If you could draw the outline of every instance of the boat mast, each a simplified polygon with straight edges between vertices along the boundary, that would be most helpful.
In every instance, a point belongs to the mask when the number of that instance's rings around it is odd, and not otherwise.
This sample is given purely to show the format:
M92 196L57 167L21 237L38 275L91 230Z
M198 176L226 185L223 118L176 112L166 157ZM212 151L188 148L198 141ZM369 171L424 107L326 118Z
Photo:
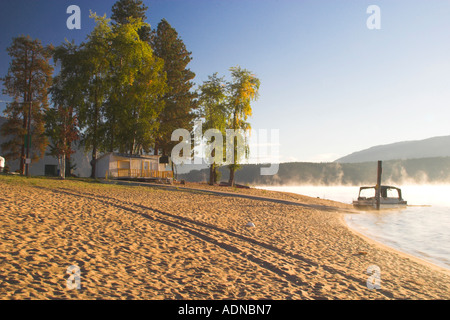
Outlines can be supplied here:
M376 194L376 209L379 210L380 210L381 192L381 184L382 166L382 161L378 161L377 179Z

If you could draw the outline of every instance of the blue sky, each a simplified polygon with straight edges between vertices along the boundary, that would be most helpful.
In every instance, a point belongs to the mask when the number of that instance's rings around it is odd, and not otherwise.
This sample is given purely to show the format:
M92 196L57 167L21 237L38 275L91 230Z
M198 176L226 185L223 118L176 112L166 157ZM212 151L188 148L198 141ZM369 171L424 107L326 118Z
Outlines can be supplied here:
M261 79L260 98L253 105L253 115L250 121L254 129L279 129L280 161L332 161L349 153L377 145L406 140L414 140L450 134L450 0L395 1L333 0L164 0L153 1L144 1L149 8L147 13L148 21L154 29L163 17L176 29L193 56L193 60L189 66L196 74L195 82L199 84L215 72L226 76L230 67L238 65L255 73ZM89 17L89 10L110 16L110 10L115 1L55 0L0 0L0 76L4 76L8 70L9 58L5 50L16 35L25 34L41 39L44 44L61 44L65 38L80 43L93 28L93 22ZM71 4L79 5L82 15L81 30L68 30L66 8ZM381 30L369 30L365 24L370 15L365 12L369 5L378 5L381 10ZM0 100L10 100L3 95Z

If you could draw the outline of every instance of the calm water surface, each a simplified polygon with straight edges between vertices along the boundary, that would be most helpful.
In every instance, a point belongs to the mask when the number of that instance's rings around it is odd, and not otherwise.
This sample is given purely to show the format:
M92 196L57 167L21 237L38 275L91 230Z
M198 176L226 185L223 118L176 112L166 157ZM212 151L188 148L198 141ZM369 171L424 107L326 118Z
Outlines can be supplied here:
M440 266L450 269L450 185L413 185L409 186L401 186L404 199L408 201L408 208L401 210L375 212L377 211L364 211L359 214L346 215L345 219L348 225L354 229L375 240L407 253L411 254ZM348 203L350 203L357 198L359 187L337 186L281 186L279 187L259 187L263 189L295 193Z

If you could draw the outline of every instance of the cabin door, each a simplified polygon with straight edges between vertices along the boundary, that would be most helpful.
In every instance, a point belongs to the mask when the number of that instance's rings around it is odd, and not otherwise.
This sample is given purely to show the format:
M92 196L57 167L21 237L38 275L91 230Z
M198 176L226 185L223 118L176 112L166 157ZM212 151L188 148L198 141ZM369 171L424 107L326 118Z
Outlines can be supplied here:
M121 177L127 177L131 176L131 164L129 160L119 160L117 164L118 172L118 176Z
M142 176L147 177L151 176L150 175L151 166L150 165L150 161L143 161L142 164Z

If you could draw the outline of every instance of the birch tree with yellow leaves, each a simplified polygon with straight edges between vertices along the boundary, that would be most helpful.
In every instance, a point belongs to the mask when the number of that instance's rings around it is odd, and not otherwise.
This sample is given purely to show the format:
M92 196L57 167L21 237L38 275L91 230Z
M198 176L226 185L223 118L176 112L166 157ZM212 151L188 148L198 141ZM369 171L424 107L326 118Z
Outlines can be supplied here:
M243 69L238 66L230 68L232 80L228 85L229 92L228 101L229 112L228 127L233 134L227 134L227 163L230 156L232 161L228 166L230 171L229 185L234 187L235 181L235 173L240 167L240 163L243 157L248 158L249 154L249 150L245 135L251 128L248 118L252 115L251 101L257 101L260 84L260 80L253 74L249 70ZM231 142L231 151L230 149Z

